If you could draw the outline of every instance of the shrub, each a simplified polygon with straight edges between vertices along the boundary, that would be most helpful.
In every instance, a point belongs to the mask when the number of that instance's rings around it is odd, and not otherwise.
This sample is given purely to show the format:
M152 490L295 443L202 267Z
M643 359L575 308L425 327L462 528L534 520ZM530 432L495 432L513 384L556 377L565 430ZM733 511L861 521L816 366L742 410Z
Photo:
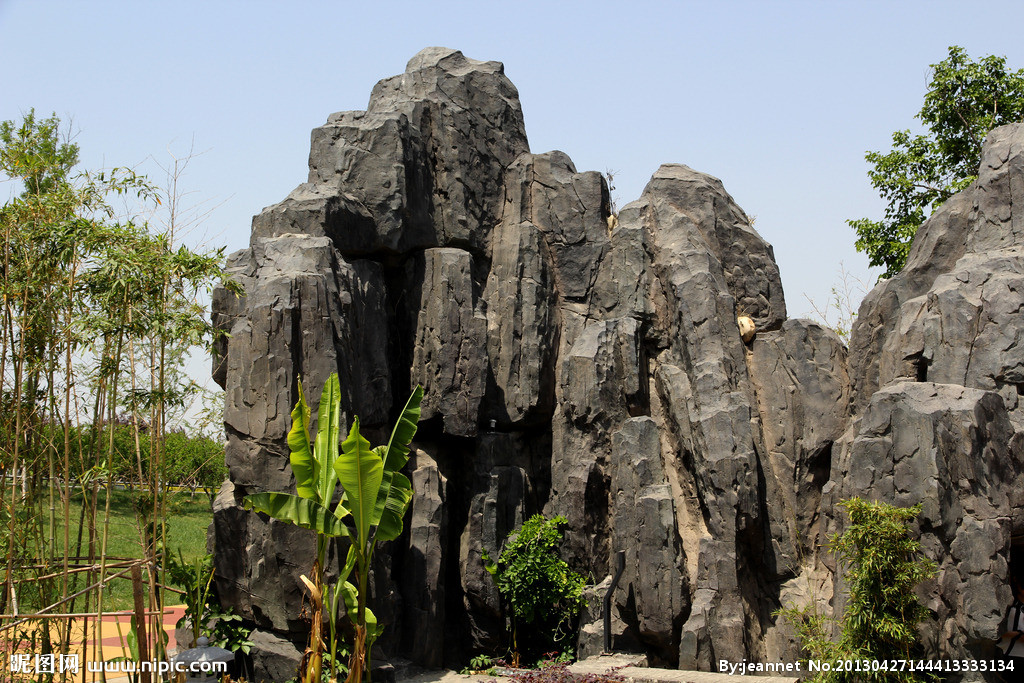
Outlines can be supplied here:
M571 652L576 628L576 618L583 604L584 577L571 569L558 553L567 519L559 516L547 521L542 515L535 515L510 537L495 564L484 554L485 567L494 576L499 591L508 608L510 619L514 651L532 658L551 651Z
M846 579L849 597L841 622L841 635L837 643L828 637L828 628L835 620L819 615L813 608L781 610L781 615L795 625L803 647L814 659L825 661L910 659L915 653L918 623L928 615L913 591L918 584L934 575L936 568L933 562L920 556L920 543L909 536L908 524L919 515L922 507L900 508L883 503L853 498L840 503L847 513L849 524L844 534L831 538L832 550L847 567ZM821 673L810 680L820 683L840 683L868 681L903 683L931 679L926 673L903 671L832 671Z

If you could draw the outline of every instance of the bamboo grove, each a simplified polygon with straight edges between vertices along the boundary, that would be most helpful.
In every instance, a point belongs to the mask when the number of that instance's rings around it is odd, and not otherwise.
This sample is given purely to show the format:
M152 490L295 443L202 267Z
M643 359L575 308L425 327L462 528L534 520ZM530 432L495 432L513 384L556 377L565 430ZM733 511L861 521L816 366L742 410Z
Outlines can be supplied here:
M164 444L170 415L181 412L190 385L181 368L188 348L210 342L212 330L200 302L210 286L222 277L222 252L197 252L175 243L179 219L177 190L172 186L166 197L145 178L123 168L99 173L77 172L78 147L67 140L56 116L41 120L31 112L20 121L0 123L0 177L12 195L0 211L0 527L0 661L15 650L67 654L80 647L72 633L96 628L103 614L113 611L112 587L135 576L136 607L141 596L149 624L136 624L136 654L161 659L161 639L139 640L138 634L162 633L159 625L167 590L161 590L160 559L167 542ZM137 515L138 552L112 556L111 503L115 487L131 490ZM159 230L132 216L165 215ZM78 652L83 660L100 660L100 652ZM3 660L0 681L15 677Z

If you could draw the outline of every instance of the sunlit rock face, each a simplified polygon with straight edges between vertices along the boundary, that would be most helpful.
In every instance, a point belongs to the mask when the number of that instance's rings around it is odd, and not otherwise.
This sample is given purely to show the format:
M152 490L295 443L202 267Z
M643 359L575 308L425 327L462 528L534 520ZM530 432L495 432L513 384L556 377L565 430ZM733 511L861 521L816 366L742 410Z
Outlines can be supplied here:
M415 384L424 385L423 417L408 469L415 491L403 538L380 549L371 602L386 630L380 655L428 666L461 665L470 655L507 646L500 598L482 563L522 521L539 511L569 519L562 555L597 584L610 574L619 550L627 565L613 597L613 647L645 651L656 664L711 670L718 660L793 661L799 656L792 630L772 615L779 607L842 600L822 547L827 533L842 529L835 503L855 494L902 504L925 502L924 547L941 565L940 576L920 589L934 617L924 627L930 653L952 658L973 655L983 632L995 637L1013 539L1022 528L1023 487L1011 485L1021 469L1019 388L1023 386L1024 270L1014 195L1021 192L1024 131L1009 126L991 134L978 183L948 202L920 231L905 273L876 287L864 302L848 351L836 334L811 321L788 319L775 255L717 179L676 163L659 167L639 199L612 216L607 184L598 172L579 172L564 152L530 153L517 93L498 62L474 61L451 49L428 48L411 59L405 73L377 84L366 111L334 113L312 136L309 179L254 219L251 247L232 256L229 267L245 296L216 292L213 321L225 332L213 376L226 388L225 420L230 478L217 498L213 528L219 594L274 644L258 662L297 658L306 625L300 577L312 565L313 542L308 533L247 512L240 505L246 493L293 488L285 439L300 377L313 405L331 371L340 373L343 415L381 438ZM580 650L600 651L601 629L586 623Z

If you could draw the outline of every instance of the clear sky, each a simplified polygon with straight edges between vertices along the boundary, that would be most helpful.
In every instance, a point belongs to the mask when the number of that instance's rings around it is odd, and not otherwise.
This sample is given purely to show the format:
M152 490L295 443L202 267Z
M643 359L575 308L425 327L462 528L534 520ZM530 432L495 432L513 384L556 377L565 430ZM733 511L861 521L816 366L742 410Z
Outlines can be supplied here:
M402 72L408 59L426 45L453 47L476 59L501 61L520 93L532 151L564 150L581 170L615 171L619 206L635 199L660 163L679 162L719 177L776 251L791 317L811 312L805 295L824 305L844 263L854 275L873 283L864 257L856 253L846 218L879 217L883 206L868 184L864 151L888 149L892 130L914 126L929 77L929 65L944 59L948 45L963 45L973 59L988 54L1005 55L1013 68L1024 67L1024 2L849 2L487 2L140 2L0 0L0 120L17 119L30 108L73 120L84 167L136 166L162 180L151 159L167 163L169 151L182 156L192 144L200 152L183 180L192 200L213 208L204 225L207 242L233 250L247 246L251 217L305 180L310 131L335 111L364 108L375 81Z

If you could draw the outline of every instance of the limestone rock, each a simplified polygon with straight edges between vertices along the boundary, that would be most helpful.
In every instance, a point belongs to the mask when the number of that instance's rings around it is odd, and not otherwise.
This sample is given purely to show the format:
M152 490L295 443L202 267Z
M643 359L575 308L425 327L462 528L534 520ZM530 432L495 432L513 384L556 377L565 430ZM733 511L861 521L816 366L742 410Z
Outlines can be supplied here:
M605 593L610 590L613 576L609 575L596 585L584 587L584 604L580 616L580 631L577 650L577 659L581 660L601 654L604 650L604 625L603 610ZM631 631L629 626L621 617L614 601L611 616L611 646L613 652L632 652L641 648L635 636L635 628ZM621 583L616 588L616 594L620 589Z
M480 404L484 391L486 359L486 319L477 309L472 274L472 257L468 252L457 249L427 249L409 261L407 296L414 304L412 359L410 383L424 386L424 395L421 405L421 419L426 420L438 415L442 416L445 433L461 436L476 435Z
M663 469L660 437L654 419L645 416L628 419L620 429L612 434L611 493L612 552L626 552L626 565L615 600L620 612L629 613L629 604L633 603L637 617L636 632L645 644L658 650L662 661L673 661L683 616L689 609L689 594L683 552L678 532L672 491Z
M515 224L526 222L534 224L544 236L552 262L557 289L561 297L571 301L583 301L592 287L598 267L608 243L609 192L601 174L596 172L578 173L570 158L561 151L537 155L523 155L512 164L505 178L505 218Z
M904 271L875 288L865 299L853 331L850 354L854 420L849 426L841 462L834 463L829 495L823 500L823 508L851 492L871 491L873 496L907 505L922 501L926 507L921 524L926 551L940 563L939 576L927 589L926 603L936 616L926 624L926 647L943 656L985 656L986 642L995 637L998 619L1009 598L1004 586L1008 563L1024 526L1020 513L1020 487L1010 483L1021 470L1024 422L1019 399L1024 359L1018 346L1022 325L1019 312L1024 309L1022 220L1017 209L1024 197L1024 126L1017 124L994 129L986 140L977 181L948 201L918 230Z
M764 477L765 496L774 503L768 506L771 542L775 549L769 556L773 562L764 568L778 579L790 578L799 573L801 566L811 564L819 546L821 517L820 506L821 490L829 478L832 463L833 445L842 435L846 427L849 393L846 372L846 349L834 332L807 320L787 320L779 331L761 334L753 343L748 360L749 375L756 394L763 446L760 462Z
M494 232L492 263L483 297L487 306L487 351L494 384L488 415L505 427L520 427L533 422L549 422L554 406L555 366L558 335L557 302L553 271L541 231L531 222L516 222L504 218Z
M721 181L680 164L664 164L654 175L645 191L653 200L653 208L663 219L672 233L686 238L675 248L703 250L720 262L721 274L729 291L735 299L738 313L750 317L758 329L775 329L786 319L786 311L780 277L772 249L751 226L750 220L726 192Z
M1014 343L1019 327L1018 302L1022 299L1018 287L1024 237L1015 207L1024 199L1024 187L1020 180L1024 167L1024 126L1016 124L992 130L986 141L978 178L971 186L945 203L919 230L903 272L873 290L864 301L853 330L850 359L856 408L863 408L874 391L897 379L917 379L960 384L977 388L1003 390L1005 397L1016 394L1020 376L1020 351Z
M444 584L447 565L448 519L445 503L448 497L447 480L440 472L436 463L424 451L417 451L414 456L415 467L410 478L414 493L408 525L409 542L404 564L403 607L402 627L403 631L402 649L409 653L411 659L426 667L439 668L443 665L446 596Z
M304 648L286 639L267 631L259 630L253 630L248 639L252 642L252 655L254 667L254 677L256 681L284 681L296 678Z
M550 458L550 442L542 438L532 438L517 432L510 433L487 431L479 435L470 461L471 475L465 482L467 520L459 539L459 592L462 596L461 612L465 622L463 626L469 639L467 652L489 651L502 647L505 618L494 579L485 569L482 557L485 551L494 562L499 558L505 539L527 519L539 511L538 499L546 493L545 481L547 472L545 460Z
M351 194L372 221L348 220L357 230L346 234L337 244L346 253L386 250L403 254L416 248L470 245L480 249L486 248L490 230L499 221L503 198L493 189L501 187L505 169L528 148L517 90L504 75L501 63L469 60L459 51L429 47L410 60L405 73L379 82L373 89L367 111L334 113L312 136L309 182L337 194Z
M404 73L377 84L366 111L336 113L312 133L309 176L292 194L254 218L251 247L230 257L228 268L243 294L215 291L213 323L230 335L218 341L214 376L224 387L229 477L213 510L217 581L221 600L271 637L303 631L301 574L310 570L313 538L306 532L243 510L247 492L293 489L286 437L299 376L313 407L330 372L340 373L345 424L357 417L374 440L383 441L413 383L426 386L421 425L408 469L415 491L404 537L378 549L371 584L375 611L384 626L383 656L407 658L417 665L461 667L473 654L505 647L505 614L481 555L497 557L506 538L532 513L562 514L569 520L563 554L575 571L607 577L614 552L624 551L628 565L614 599L615 646L640 650L657 663L710 671L718 660L793 661L800 653L793 632L772 615L791 601L829 600L841 610L844 592L823 542L838 527L837 502L858 493L926 507L919 529L942 574L921 592L935 618L927 624L928 648L944 656L977 656L1005 601L1008 559L1024 528L1024 490L1012 483L1022 470L1024 358L1024 219L1024 125L991 132L977 182L945 203L917 234L906 269L865 297L847 351L836 335L809 321L789 320L773 251L717 179L676 163L660 167L640 197L614 216L601 174L578 171L564 152L529 153L517 92L497 62L476 62L451 49L430 48L413 57ZM591 589L580 648L591 653L600 634Z
M1012 533L1024 520L1020 511L1024 493L1015 483L1024 462L1002 399L995 392L930 382L898 382L876 392L864 413L857 434L833 467L836 490L827 498L831 502L858 496L905 507L921 503L924 508L917 522L925 554L938 563L939 577L922 585L919 592L933 615L922 627L923 640L931 657L949 659L989 656L987 649L1012 598L1008 585L1008 550Z

